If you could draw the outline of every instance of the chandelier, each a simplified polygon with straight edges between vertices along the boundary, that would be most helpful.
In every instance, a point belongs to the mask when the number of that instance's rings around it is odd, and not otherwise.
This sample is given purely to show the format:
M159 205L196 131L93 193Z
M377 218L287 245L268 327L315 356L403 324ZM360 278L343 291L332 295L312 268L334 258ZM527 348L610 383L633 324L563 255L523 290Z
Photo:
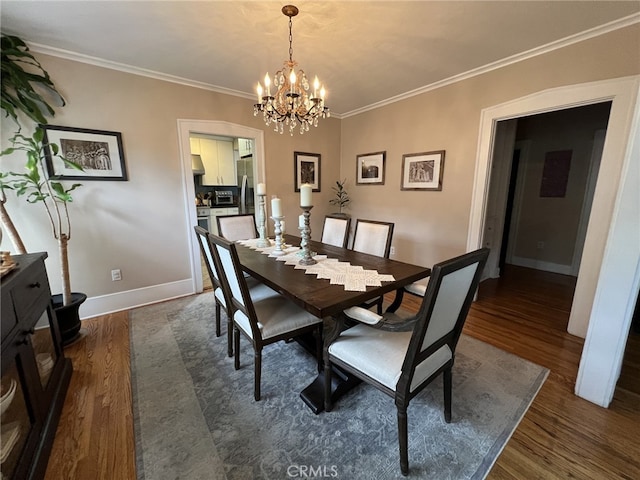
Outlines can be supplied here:
M299 13L298 7L291 5L287 5L282 8L282 13L289 18L289 60L284 62L284 68L275 73L273 80L274 95L271 94L271 79L267 73L264 78L264 87L258 82L257 90L258 102L254 106L254 117L261 111L267 127L274 123L274 130L282 134L286 124L291 135L298 126L302 135L312 125L317 128L319 118L325 118L330 116L329 108L324 104L325 90L316 75L312 91L305 72L301 69L296 73L295 68L298 64L293 60L292 37L292 18Z

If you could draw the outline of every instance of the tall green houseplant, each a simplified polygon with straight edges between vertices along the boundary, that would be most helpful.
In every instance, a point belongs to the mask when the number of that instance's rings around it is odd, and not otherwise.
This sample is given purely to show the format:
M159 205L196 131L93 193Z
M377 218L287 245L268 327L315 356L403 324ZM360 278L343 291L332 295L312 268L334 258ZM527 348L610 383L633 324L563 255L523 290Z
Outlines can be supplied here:
M82 169L62 156L57 145L46 141L45 130L39 125L47 123L47 116L54 116L55 112L42 95L46 93L64 105L64 99L56 89L47 72L29 51L28 46L19 37L3 35L1 39L1 106L6 116L12 119L17 127L17 131L10 139L11 146L0 153L1 157L16 152L24 152L26 159L24 172L0 172L0 220L4 229L11 238L18 253L25 253L24 245L5 207L7 190L13 190L18 197L24 197L28 203L40 203L44 206L51 224L53 237L57 240L60 254L62 285L62 305L71 304L71 294L68 258L68 242L71 237L71 227L68 209L68 203L72 201L71 191L75 190L79 184L66 187L60 182L47 177L45 166L47 152L63 161L67 167ZM21 113L34 123L34 132L31 136L23 134L20 119Z

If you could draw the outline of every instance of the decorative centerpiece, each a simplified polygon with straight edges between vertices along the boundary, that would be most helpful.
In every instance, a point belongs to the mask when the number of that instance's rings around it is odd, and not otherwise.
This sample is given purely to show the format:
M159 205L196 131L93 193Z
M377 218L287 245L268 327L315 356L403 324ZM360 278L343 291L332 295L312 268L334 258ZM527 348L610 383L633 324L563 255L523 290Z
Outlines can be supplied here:
M272 253L272 255L279 256L284 255L285 251L283 250L284 242L282 236L282 226L281 222L285 217L282 215L281 202L280 198L274 197L271 202L272 210L272 217L270 217L274 220L275 228L275 249Z
M256 187L256 193L258 197L258 226L259 238L257 243L257 247L262 248L269 247L270 243L266 235L266 216L265 207L266 187L264 183L258 183Z
M300 229L302 238L301 247L303 254L301 259L299 262L300 265L313 265L318 262L312 257L309 245L309 242L311 238L310 219L310 211L313 207L312 202L312 186L309 184L303 184L300 188L300 206L303 211L303 225Z

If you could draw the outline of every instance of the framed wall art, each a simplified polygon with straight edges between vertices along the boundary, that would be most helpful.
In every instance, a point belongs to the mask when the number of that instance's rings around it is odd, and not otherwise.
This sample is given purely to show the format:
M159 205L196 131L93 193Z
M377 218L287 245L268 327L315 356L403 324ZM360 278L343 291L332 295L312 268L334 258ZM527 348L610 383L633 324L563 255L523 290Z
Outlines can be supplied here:
M372 184L375 185L383 185L385 181L385 167L386 151L381 152L367 153L368 154L357 155L356 166L356 185L362 185Z
M121 132L116 132L48 125L41 125L45 132L45 143L52 143L57 144L63 157L83 167L83 171L68 167L58 158L52 155L49 148L45 148L45 152L47 168L50 178L65 180L106 180L125 181L127 178Z
M294 152L294 180L295 192L299 192L301 184L308 184L312 185L312 192L321 192L321 154L298 152Z
M438 191L442 190L442 182L445 154L445 150L437 151L407 154L403 155L402 168L401 190L431 190Z

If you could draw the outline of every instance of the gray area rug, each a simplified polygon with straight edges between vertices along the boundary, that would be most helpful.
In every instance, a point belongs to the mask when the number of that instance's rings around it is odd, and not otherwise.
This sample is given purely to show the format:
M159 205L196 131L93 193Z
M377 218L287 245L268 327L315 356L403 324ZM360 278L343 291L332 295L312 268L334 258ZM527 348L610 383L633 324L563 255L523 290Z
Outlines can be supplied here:
M253 401L253 351L247 341L241 340L241 369L235 372L232 359L226 357L226 335L215 337L213 294L209 292L132 310L130 315L133 395L138 479L276 479L299 478L386 479L405 478L400 475L395 404L392 398L363 383L338 401L331 413L313 414L298 395L316 376L316 362L296 342L271 345L263 351L262 401ZM411 402L408 412L410 478L447 479L480 479L485 477L545 380L548 370L463 334L458 346L453 376L452 424L444 422L441 378L436 380Z

